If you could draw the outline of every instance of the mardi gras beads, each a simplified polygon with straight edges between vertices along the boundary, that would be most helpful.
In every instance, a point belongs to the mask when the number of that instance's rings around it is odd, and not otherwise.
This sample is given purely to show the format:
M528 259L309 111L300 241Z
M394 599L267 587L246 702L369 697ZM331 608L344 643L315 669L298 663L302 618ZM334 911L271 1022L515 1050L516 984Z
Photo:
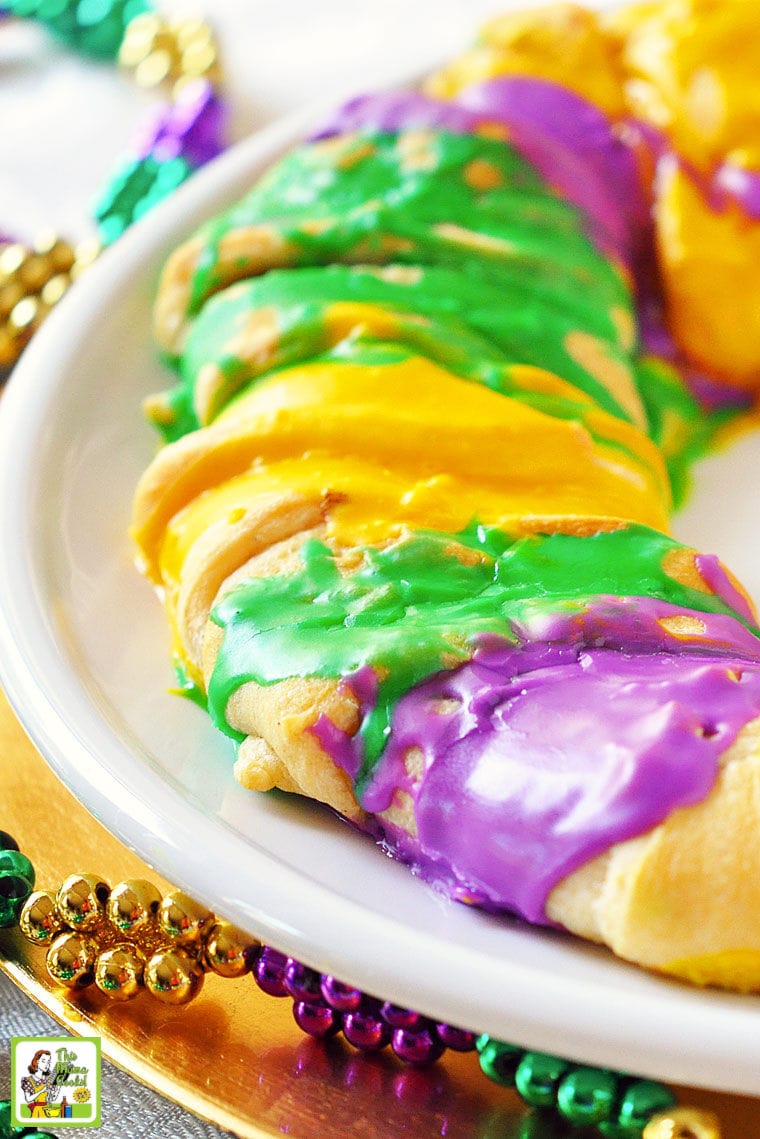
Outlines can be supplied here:
M169 86L171 99L154 107L124 157L117 164L92 206L98 237L75 247L56 235L48 235L30 244L0 233L0 377L11 369L50 311L86 267L94 261L103 247L110 245L130 227L189 178L194 171L225 149L226 107L218 92L221 75L218 48L210 28L202 19L163 20L145 0L0 0L0 14L36 19L67 46L86 55L115 60L134 73L140 86Z
M526 1139L549 1113L575 1129L595 1128L604 1139L720 1139L720 1125L712 1113L675 1105L675 1097L665 1085L608 1070L584 1066L431 1020L418 1012L370 996L327 973L321 973L243 933L176 889L163 894L147 880L127 880L111 888L96 874L74 874L65 879L56 891L33 890L35 872L10 835L0 830L0 890L4 873L13 886L13 914L5 924L18 924L29 941L47 948L47 967L53 981L72 989L94 986L109 1000L129 1001L143 991L170 1005L186 1004L200 993L205 974L212 971L225 978L241 978L251 972L258 987L271 996L291 999L294 1019L301 1030L320 1040L340 1034L357 1050L370 1053L389 1047L400 1061L414 1068L434 1063L448 1049L463 1052L477 1050L482 1071L497 1083L514 1089L539 1116L526 1116ZM3 1117L0 1103L0 1139Z

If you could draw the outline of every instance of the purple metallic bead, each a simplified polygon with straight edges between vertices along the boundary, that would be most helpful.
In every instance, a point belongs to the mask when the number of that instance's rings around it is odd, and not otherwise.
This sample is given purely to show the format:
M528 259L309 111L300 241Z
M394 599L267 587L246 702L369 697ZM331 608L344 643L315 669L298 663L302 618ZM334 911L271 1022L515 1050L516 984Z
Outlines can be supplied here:
M300 1029L314 1038L323 1039L337 1033L342 1028L342 1016L322 1001L306 1001L300 1000L293 1003L293 1016Z
M351 1044L362 1051L373 1052L382 1049L390 1042L391 1030L381 1017L369 1014L362 1011L344 1013L343 1022L343 1031L346 1038Z
M331 975L323 974L321 981L321 992L325 1000L333 1009L343 1012L355 1012L361 1007L363 993L357 988L344 984Z
M319 1001L321 994L321 974L293 958L288 958L284 974L284 981L290 995L297 1001L308 1002Z
M288 959L285 955L269 947L263 947L253 970L253 976L259 988L270 996L284 997L289 995L285 980L285 972Z
M417 1066L427 1065L439 1059L445 1049L433 1026L427 1026L421 1029L411 1030L401 1028L394 1030L391 1043L394 1052L403 1062Z
M421 1015L413 1010L400 1007L392 1003L385 1001L381 1007L381 1014L383 1018L390 1027L394 1029L413 1029L419 1025L422 1019Z
M213 87L207 80L197 79L185 85L174 103L164 103L152 108L139 133L133 140L131 149L139 159L151 155L161 162L180 156L194 167L199 167L218 155L226 146L225 131L227 116L227 106L217 95Z
M460 1052L468 1052L474 1050L476 1046L477 1034L442 1023L435 1025L437 1035L443 1045L447 1048Z

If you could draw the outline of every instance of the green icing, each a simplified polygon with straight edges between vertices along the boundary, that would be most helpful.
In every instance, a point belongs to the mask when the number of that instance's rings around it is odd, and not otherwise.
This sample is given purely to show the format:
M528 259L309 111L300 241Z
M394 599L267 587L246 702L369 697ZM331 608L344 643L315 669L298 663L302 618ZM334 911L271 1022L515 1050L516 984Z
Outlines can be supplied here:
M431 136L423 163L410 166L406 135L371 134L341 141L341 146L318 144L300 146L278 163L243 201L201 231L202 252L191 284L190 313L200 314L201 331L192 334L182 371L188 388L192 387L201 357L217 362L234 385L245 381L242 372L224 358L220 336L209 331L213 319L229 326L245 300L233 289L228 308L214 307L206 320L203 305L223 284L218 270L220 241L226 232L262 223L295 251L295 266L321 266L312 275L271 273L249 283L248 303L277 306L285 336L296 346L301 320L306 334L301 359L308 358L310 328L314 331L326 303L354 297L457 323L506 352L511 361L547 367L583 389L615 415L627 415L589 371L563 348L566 333L582 331L603 340L608 355L622 368L631 369L612 314L614 309L631 311L630 295L618 272L587 238L579 211L556 196L512 146L482 137L438 132ZM425 279L415 289L383 282L363 272L351 283L340 262L379 261L426 267ZM498 189L477 190L463 176L472 163L485 164L503 178ZM169 426L171 438L197 426L189 391L172 400L183 423ZM467 246L440 225L472 231L487 243ZM243 262L230 268L227 280L251 271ZM400 238L406 246L387 250L382 242Z
M650 436L661 452L666 464L671 484L674 506L677 510L684 502L690 489L691 471L696 462L710 451L717 435L721 429L744 413L743 407L727 407L707 413L686 389L677 371L663 361L653 357L642 357L636 364L637 385L647 413Z
M306 361L326 348L328 335L325 320L332 303L351 302L378 306L397 315L400 326L394 337L458 374L471 374L491 362L528 364L555 372L591 396L600 407L623 418L619 405L602 384L570 355L564 341L578 327L573 316L555 305L531 304L529 284L524 283L519 294L496 282L441 267L419 268L418 281L404 284L382 278L372 269L334 265L326 267L277 271L232 286L209 301L193 326L184 353L180 389L190 431L199 425L194 410L194 389L201 371L211 361L221 370L225 381L219 391L215 411L221 410L232 393L272 368ZM245 361L229 353L229 346L254 311L265 308L275 310L279 335L271 349ZM624 362L623 350L606 340L610 355ZM588 324L581 330L595 336ZM421 326L419 317L430 323Z
M680 584L662 571L663 557L679 543L642 525L586 537L559 534L512 539L501 531L474 524L456 536L422 531L385 549L365 548L361 566L343 577L328 547L314 540L303 545L303 568L297 573L247 581L232 589L214 609L211 619L225 631L208 690L209 710L219 728L239 739L226 720L227 702L239 687L250 680L266 686L291 677L345 677L369 665L378 676L377 699L360 728L364 759L359 783L368 777L386 742L395 705L404 692L428 676L472 655L473 638L488 632L516 641L516 626L535 617L576 609L597 596L648 597L700 612L738 616L718 597ZM454 541L482 555L472 564L465 564L451 551Z
M190 676L183 660L179 655L175 654L173 663L178 686L172 690L175 694L184 697L205 710L208 708L207 698L204 691Z
M561 200L511 145L479 136L438 131L427 135L423 160L414 160L414 134L366 133L295 148L271 169L246 197L200 232L202 251L191 284L190 312L196 315L179 366L182 378L164 397L158 428L167 442L199 427L194 390L203 368L213 363L221 377L210 412L211 419L248 386L286 366L330 357L326 315L331 304L350 301L382 307L398 318L392 341L461 375L506 393L505 366L516 363L540 366L568 380L614 416L629 418L613 396L567 347L568 333L584 333L597 339L612 364L630 375L645 405L651 436L664 453L677 506L686 495L689 467L705 452L730 412L707 416L670 367L625 349L613 314L633 316L631 293L616 269L586 236L583 217L573 206ZM219 246L224 234L249 225L266 225L277 238L289 243L294 264L223 287L226 280L252 272L243 257L225 273L219 271ZM275 315L276 342L244 360L229 348L253 311L269 308ZM420 279L412 284L383 277L357 260L415 266ZM500 186L477 190L463 174L474 162L499 172ZM438 228L441 224L468 229L504 244L468 247ZM357 328L351 337L362 342L365 363L375 336ZM567 418L570 401L540 408ZM404 239L408 248L382 249L387 238ZM539 407L540 401L513 389L508 394Z

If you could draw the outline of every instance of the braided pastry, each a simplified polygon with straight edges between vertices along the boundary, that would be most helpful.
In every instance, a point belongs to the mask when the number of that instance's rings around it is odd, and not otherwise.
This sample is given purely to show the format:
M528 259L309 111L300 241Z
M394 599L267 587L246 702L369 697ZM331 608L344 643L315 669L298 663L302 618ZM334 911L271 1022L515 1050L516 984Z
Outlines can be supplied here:
M655 36L681 39L673 9L713 10L707 0L670 0L605 19L566 4L493 23L477 49L429 79L424 89L358 98L272 168L241 202L178 248L165 267L156 306L156 336L179 370L176 387L149 400L148 413L166 442L137 487L132 525L143 568L164 594L179 674L203 697L216 724L239 743L235 775L252 790L280 787L327 803L452 897L604 942L623 957L691 980L748 989L760 986L760 844L754 841L760 796L760 631L748 596L719 562L668 537L670 513L683 494L689 465L740 406L759 369L715 331L705 353L692 326L697 304L683 248L694 249L690 208L681 214L671 178L683 179L679 107L668 122L657 99L675 98L648 45ZM661 276L653 257L649 195L655 193ZM686 231L680 251L666 241L676 212ZM655 164L669 175L652 187Z

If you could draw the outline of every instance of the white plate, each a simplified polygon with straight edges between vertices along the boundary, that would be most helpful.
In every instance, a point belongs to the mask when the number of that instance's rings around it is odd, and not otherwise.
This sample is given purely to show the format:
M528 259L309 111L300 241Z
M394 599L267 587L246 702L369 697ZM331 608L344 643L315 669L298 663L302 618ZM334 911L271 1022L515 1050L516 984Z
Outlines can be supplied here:
M167 382L150 342L149 316L158 268L170 248L206 216L236 198L278 151L299 134L302 124L290 121L262 133L201 173L103 257L35 337L0 404L0 678L30 735L62 779L109 829L165 876L273 945L367 990L460 1025L577 1059L670 1080L741 1092L760 1092L757 1000L694 990L655 978L571 938L484 915L444 900L333 816L293 798L245 793L231 779L231 749L196 707L166 692L172 682L164 617L151 590L133 569L127 527L133 486L156 446L139 410L142 396ZM739 451L712 463L682 527L690 538L729 557L760 595L756 549L750 550L736 487L753 483L747 464L760 468L757 439L742 443L743 479L731 472ZM724 526L717 544L706 534L713 502ZM730 502L737 512L725 530Z

